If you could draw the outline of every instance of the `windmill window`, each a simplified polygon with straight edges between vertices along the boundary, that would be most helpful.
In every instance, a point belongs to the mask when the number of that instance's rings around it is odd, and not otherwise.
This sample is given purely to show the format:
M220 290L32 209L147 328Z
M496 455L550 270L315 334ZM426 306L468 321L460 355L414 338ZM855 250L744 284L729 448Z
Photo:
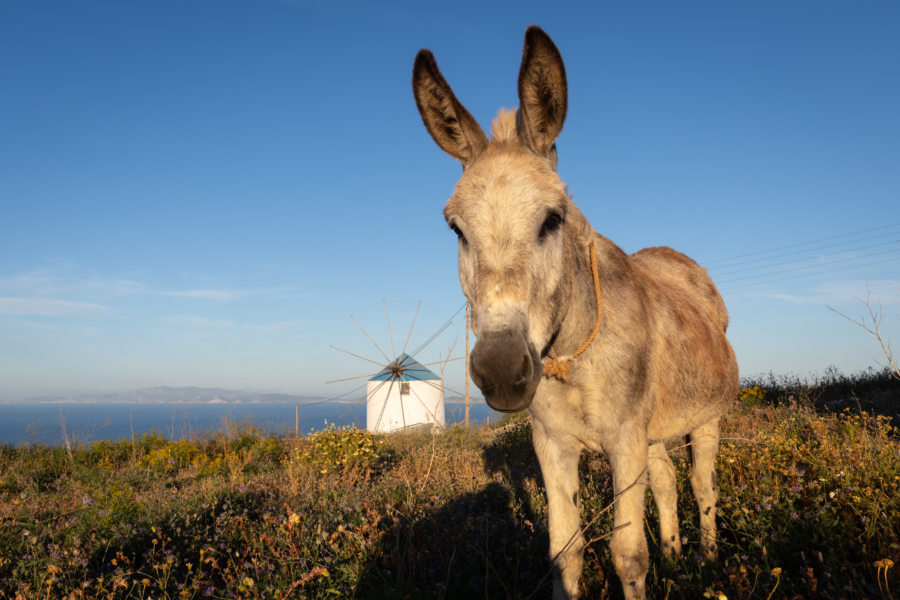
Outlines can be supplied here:
M410 384L407 382L401 382L400 391L401 395L409 395L410 389Z

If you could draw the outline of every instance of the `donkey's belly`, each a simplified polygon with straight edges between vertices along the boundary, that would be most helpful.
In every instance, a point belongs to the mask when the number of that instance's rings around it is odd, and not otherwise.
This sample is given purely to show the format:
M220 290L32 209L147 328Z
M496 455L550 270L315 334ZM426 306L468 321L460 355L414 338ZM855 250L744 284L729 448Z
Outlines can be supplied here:
M648 426L648 436L650 440L666 440L683 437L698 427L725 414L733 402L737 389L737 369L726 361L725 368L717 368L711 372L703 370L687 373L681 373L682 377L654 386L654 403Z
M648 426L648 441L664 441L682 438L700 426L724 415L727 410L729 403L721 402L709 402L703 405L693 406L682 412L676 412L669 410L662 410L654 412Z

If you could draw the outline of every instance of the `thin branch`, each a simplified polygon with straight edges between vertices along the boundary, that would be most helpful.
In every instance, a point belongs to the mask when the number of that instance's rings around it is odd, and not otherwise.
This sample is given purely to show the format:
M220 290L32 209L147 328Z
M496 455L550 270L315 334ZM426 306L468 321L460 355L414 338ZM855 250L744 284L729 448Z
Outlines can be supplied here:
M829 309L862 329L873 339L879 344L883 355L888 362L892 371L892 375L900 381L900 369L895 361L890 339L885 339L881 331L881 326L883 319L883 306L880 301L877 301L877 308L873 308L873 301L871 295L871 291L867 282L866 287L866 297L864 300L860 298L855 299L864 305L869 318L863 317L859 319L855 319L829 306Z
M637 485L645 476L646 472L646 468L641 471L636 479L629 485L615 495L612 502L599 511L593 518L575 531L564 546L556 555L551 558L551 567L538 582L535 586L535 590L530 595L526 596L526 600L530 600L537 592L543 584L552 574L555 567L556 560L575 542L579 535L583 536L587 529L601 516L613 508L617 498ZM631 525L631 521L614 527L613 529L597 538L585 543L585 547L594 542L613 534L618 530Z

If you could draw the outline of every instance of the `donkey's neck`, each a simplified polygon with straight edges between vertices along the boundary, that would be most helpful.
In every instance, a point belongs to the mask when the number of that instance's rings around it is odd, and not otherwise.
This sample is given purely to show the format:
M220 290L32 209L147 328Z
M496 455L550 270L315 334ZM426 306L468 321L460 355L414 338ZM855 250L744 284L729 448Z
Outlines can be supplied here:
M576 350L588 339L596 325L598 313L597 302L599 293L602 299L602 262L610 250L609 246L615 247L610 241L595 233L585 219L582 230L585 234L573 236L567 249L566 271L568 275L565 285L566 289L562 296L564 305L560 312L564 315L548 355L555 358L571 357ZM590 256L590 246L594 244L597 263L601 281L600 289L595 291Z

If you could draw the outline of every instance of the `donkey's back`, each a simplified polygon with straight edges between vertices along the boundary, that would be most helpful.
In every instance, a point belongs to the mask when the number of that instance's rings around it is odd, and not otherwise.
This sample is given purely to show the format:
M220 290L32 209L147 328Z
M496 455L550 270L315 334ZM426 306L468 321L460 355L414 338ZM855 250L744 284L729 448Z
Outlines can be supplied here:
M631 255L630 260L635 267L642 270L649 277L666 281L685 290L703 310L709 310L707 314L721 324L722 331L726 330L729 321L724 302L707 272L689 257L671 248L661 246L643 249Z

